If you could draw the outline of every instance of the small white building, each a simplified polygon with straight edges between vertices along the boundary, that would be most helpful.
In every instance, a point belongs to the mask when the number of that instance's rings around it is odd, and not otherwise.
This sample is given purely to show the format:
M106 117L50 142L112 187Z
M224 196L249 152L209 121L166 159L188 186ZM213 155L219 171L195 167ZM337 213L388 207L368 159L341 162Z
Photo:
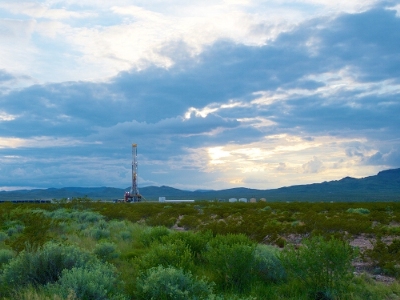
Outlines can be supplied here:
M159 202L168 203L180 203L195 202L195 200L166 200L166 197L159 197Z
M230 197L229 202L234 203L232 202L237 202L237 198L231 198Z
M257 202L256 198L251 198L250 201L250 203L256 203Z
M241 198L240 197L239 202L243 202L247 203L248 202L247 198Z

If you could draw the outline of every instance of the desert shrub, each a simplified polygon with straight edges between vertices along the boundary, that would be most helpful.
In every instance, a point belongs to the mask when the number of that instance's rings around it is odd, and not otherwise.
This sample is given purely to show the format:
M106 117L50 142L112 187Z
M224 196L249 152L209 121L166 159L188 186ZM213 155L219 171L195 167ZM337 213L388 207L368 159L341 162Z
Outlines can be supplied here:
M105 239L109 237L110 237L110 231L107 229L105 229L97 227L93 227L91 228L87 228L89 229L85 230L85 235L90 237L98 241L98 240Z
M12 293L9 298L3 298L1 299L8 300L78 300L75 295L73 291L70 292L67 297L63 297L59 295L49 292L47 289L43 288L36 288L32 286L28 286L23 288L22 288Z
M345 291L352 277L352 268L351 261L355 254L351 246L341 240L333 238L329 240L324 240L320 235L312 238L303 240L303 245L297 249L291 245L285 247L281 254L281 258L287 272L291 275L292 279L296 279L301 281L305 289L309 291L310 297L318 299L332 299Z
M255 243L249 239L250 238L243 234L228 234L226 235L217 235L212 239L209 242L209 246L212 247L222 244L231 245L241 244L246 245L254 245Z
M79 223L95 223L104 220L104 216L96 212L95 212L88 210L81 210L61 208L56 210L48 212L49 211L43 211L45 215L53 219L60 220L68 220L68 219L77 221Z
M6 249L0 249L0 266L9 262L15 255L13 251Z
M271 209L271 207L270 206L266 206L263 208L259 210L264 211L270 211Z
M90 254L85 252L74 246L59 245L51 242L38 249L34 250L25 250L19 253L15 258L11 259L9 263L4 266L3 273L1 277L1 284L7 288L15 287L13 288L29 285L38 286L57 281L61 277L61 272L65 269L70 269L74 267L79 267L84 266L93 259Z
M79 299L94 299L98 300L115 299L126 299L123 295L119 294L117 281L118 279L115 267L107 263L96 263L83 267L75 267L63 270L60 278L56 283L47 285L47 289L53 294L60 295L65 299L72 293Z
M374 245L373 249L366 250L363 254L363 258L372 262L374 267L379 271L387 275L398 277L400 277L400 239L394 239L390 245L387 244L382 241L381 238L378 238Z
M192 276L190 272L184 272L183 270L170 267L157 266L159 267L152 268L141 274L137 281L137 298L141 299L166 300L209 299L212 294L212 285L201 279L198 279Z
M0 231L0 242L2 242L8 239L9 237L10 236L6 233L2 231Z
M81 223L87 223L85 222L92 223L97 223L103 221L104 223L104 216L96 212L88 211L73 211L71 214L73 219L74 219Z
M367 300L397 299L399 298L400 290L400 283L396 282L389 285L378 282L372 278L369 275L363 274L354 278L350 287L350 293L353 297L347 299L362 300L369 299ZM345 299L345 297L342 298Z
M53 219L62 220L72 219L71 218L71 212L68 210L64 208L62 208L52 211L47 211L41 210L45 215Z
M140 233L139 237L139 241L143 243L146 247L149 247L153 242L157 241L161 241L162 237L170 234L171 232L170 230L163 226L158 226L154 227L149 227Z
M124 221L112 220L108 222L107 223L107 228L113 233L118 233L119 237L122 231L129 232L128 229L128 223Z
M162 237L161 241L166 244L170 243L174 243L176 241L182 241L189 249L193 255L196 260L202 260L201 256L207 249L208 242L213 238L212 232L208 231L204 232L192 232L175 232L169 235Z
M181 240L177 240L170 243L153 243L151 247L147 253L142 256L137 258L139 266L143 269L147 269L161 265L165 267L170 266L187 270L191 270L194 268L193 257L189 247Z
M151 216L146 219L146 224L150 226L162 226L170 228L171 227L176 223L178 216L170 216L172 215L165 213L168 212L170 210L172 210L172 208L170 209L166 209L166 212L156 215Z
M78 228L79 230L83 230L82 233L85 236L90 237L97 241L102 239L106 239L110 237L110 230L106 221L102 220L100 220L100 221L94 224L88 223L79 223Z
M345 212L350 213L355 213L365 215L365 214L369 214L371 212L368 209L364 208L350 208Z
M271 246L263 245L259 244L255 249L254 254L254 272L266 282L274 282L274 283L282 281L286 279L286 272L278 256L280 251Z
M208 249L204 255L207 262L213 271L213 278L218 287L224 290L234 290L240 292L247 290L250 286L250 282L252 281L252 273L253 253L256 245L250 241L246 236L230 234L226 236L217 236L209 242Z
M119 257L119 253L118 253L116 245L113 243L106 242L102 242L102 243L97 244L94 249L93 252L100 260L105 261L109 261L118 257Z
M11 237L12 236L16 234L20 233L24 230L24 226L20 224L17 224L13 226L8 228L7 231L7 235Z
M40 247L51 239L49 232L50 228L55 224L52 224L51 219L47 218L42 212L36 212L28 207L22 208L18 207L11 212L9 218L11 219L5 223L8 228L7 232L12 238L5 241L6 244L10 246L14 250L18 252L23 250L27 244L34 248Z
M185 215L179 222L179 226L183 227L186 229L194 229L198 227L201 223L201 220L197 217L197 213L196 215Z
M119 234L120 238L125 241L130 240L132 237L130 232L126 230L122 230L124 231L120 231Z

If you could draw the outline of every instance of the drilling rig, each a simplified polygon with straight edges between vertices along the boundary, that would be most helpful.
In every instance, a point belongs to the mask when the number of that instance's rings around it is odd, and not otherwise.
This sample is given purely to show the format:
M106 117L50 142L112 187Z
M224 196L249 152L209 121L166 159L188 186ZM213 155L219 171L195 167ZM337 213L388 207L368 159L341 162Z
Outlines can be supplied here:
M138 168L137 155L137 144L132 144L132 184L130 192L125 192L124 199L125 202L140 202L142 198L142 197L139 193L137 182L137 172Z

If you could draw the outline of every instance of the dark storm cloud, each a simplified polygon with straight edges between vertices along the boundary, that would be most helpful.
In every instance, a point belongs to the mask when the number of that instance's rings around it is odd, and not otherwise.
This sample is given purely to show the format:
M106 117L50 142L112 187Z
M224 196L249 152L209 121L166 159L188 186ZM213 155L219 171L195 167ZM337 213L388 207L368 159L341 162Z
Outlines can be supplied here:
M369 157L366 157L365 160L366 163L372 165L381 165L396 166L400 166L400 151L397 149L391 149L391 150L385 153L377 152Z
M400 21L391 10L374 10L365 13L354 15L346 15L332 21L317 20L304 24L294 31L282 35L271 45L260 47L251 47L224 42L218 42L202 54L198 60L190 65L178 65L168 70L153 68L138 72L122 73L108 84L83 83L70 83L31 87L4 97L0 100L9 113L22 116L11 126L16 132L20 123L24 129L35 123L36 132L45 132L57 128L57 133L72 134L79 127L81 134L94 133L93 127L109 127L119 123L135 121L153 123L183 115L191 105L200 108L215 102L223 103L231 99L240 99L245 101L253 97L252 93L261 90L300 88L311 90L324 86L324 83L303 78L311 74L317 74L352 66L359 72L355 75L360 81L390 79L398 81L400 56L400 32L395 28L400 28ZM308 122L313 121L313 114L323 117L327 128L332 127L340 121L358 124L354 127L379 126L386 113L397 113L399 108L396 104L389 108L375 112L376 105L387 98L372 97L359 100L362 110L350 109L342 99L350 99L358 94L339 93L333 96L332 103L338 97L338 104L326 105L324 99L317 96L305 97L285 103L296 110L298 124L308 126ZM312 37L317 39L317 54L310 54L306 44ZM226 112L236 117L238 113L246 115L257 112L251 109L240 108ZM280 104L268 107L279 116ZM370 123L374 114L378 116L377 124Z
M164 119L156 123L139 122L135 121L120 123L114 126L105 128L98 128L98 133L91 138L95 139L97 138L110 140L111 139L119 139L123 137L135 136L137 138L142 139L143 137L148 138L154 137L159 138L163 137L168 138L171 136L183 136L187 137L193 135L198 135L207 134L211 131L218 128L231 128L239 126L239 122L235 120L225 120L218 116L210 114L206 117L192 117L189 119L185 119L181 117L175 118Z
M292 31L282 34L272 43L262 46L247 46L221 40L212 45L193 61L188 58L184 49L185 58L169 69L151 68L140 71L123 72L106 83L73 82L56 84L37 85L0 96L0 111L15 116L13 120L0 122L0 136L26 138L41 136L76 139L83 143L68 147L28 149L38 162L32 162L31 174L37 174L36 178L45 178L40 175L44 167L50 174L65 166L55 162L58 156L80 156L111 157L117 161L124 158L123 150L133 141L143 145L141 155L150 161L187 153L187 148L223 145L231 143L242 144L258 141L266 134L290 133L310 138L320 135L352 137L389 141L397 137L400 126L400 21L394 10L374 9L363 13L342 15L334 19L317 19L301 24ZM399 141L388 142L375 154L368 158L359 148L349 147L346 151L347 157L362 157L364 164L399 166ZM283 94L282 99L265 104L252 104L260 90L272 95ZM219 108L203 117L192 114L191 119L183 119L191 106L199 110L210 106ZM323 168L321 161L316 158L303 165L304 172L314 173ZM3 163L1 167L22 178L17 165ZM257 120L243 122L260 116L272 122L269 126L261 126ZM86 174L80 162L70 158L69 163ZM12 76L0 70L0 81L12 80ZM239 102L243 105L223 108L230 100ZM183 45L176 43L164 51L174 51ZM13 155L13 151L0 149L0 155ZM41 155L49 156L49 161L43 162ZM345 87L335 89L336 82ZM62 182L72 182L68 176ZM327 80L323 74L331 74Z

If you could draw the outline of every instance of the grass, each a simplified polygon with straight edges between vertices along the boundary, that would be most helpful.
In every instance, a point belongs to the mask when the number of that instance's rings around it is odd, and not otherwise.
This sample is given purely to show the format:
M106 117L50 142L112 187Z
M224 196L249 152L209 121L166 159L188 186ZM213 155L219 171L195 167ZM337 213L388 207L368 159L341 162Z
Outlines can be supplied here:
M351 261L355 257L368 262L381 274L397 277L400 273L400 242L396 240L391 244L381 242L396 234L400 218L400 203L232 203L202 202L165 205L157 203L116 204L84 201L75 201L69 203L47 204L12 204L4 203L0 205L0 299L74 299L78 296L89 298L104 297L108 299L138 299L149 296L153 289L144 280L149 277L155 285L165 284L165 292L193 299L318 299L400 299L400 287L397 281L389 286L379 283L366 276L353 276ZM62 249L73 249L77 253L83 253L86 260L48 278L46 264L54 265L53 258L59 260L58 264L62 267L64 263L58 255ZM361 234L376 238L374 248L361 254L348 245L350 239ZM29 272L41 279L30 283L23 275ZM170 229L176 223L190 231L178 232ZM304 246L292 245L293 237L303 241ZM305 273L316 275L316 269L324 272L318 276L303 277ZM178 281L169 281L167 274L174 274ZM30 270L25 270L24 260L30 260ZM180 287L176 282L187 282ZM158 295L155 299L165 299Z

